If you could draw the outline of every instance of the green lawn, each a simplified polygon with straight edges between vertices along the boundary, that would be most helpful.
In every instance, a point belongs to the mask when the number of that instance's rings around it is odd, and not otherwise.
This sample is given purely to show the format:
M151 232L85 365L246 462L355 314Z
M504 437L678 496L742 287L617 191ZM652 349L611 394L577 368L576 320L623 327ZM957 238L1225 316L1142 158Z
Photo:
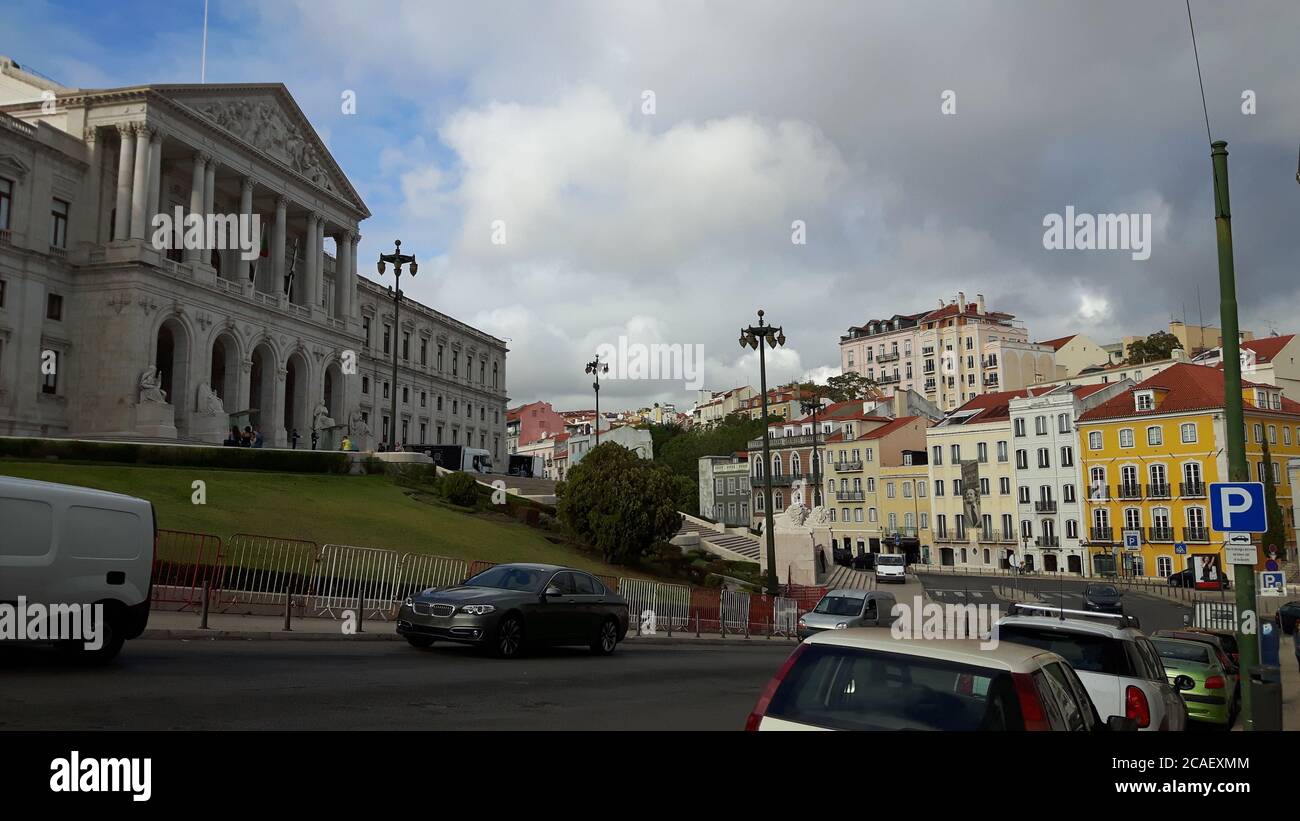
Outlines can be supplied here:
M226 539L238 532L440 555L470 560L542 562L564 564L611 576L625 573L567 545L548 542L541 531L499 516L463 513L409 498L390 478L380 475L352 476L204 469L0 460L0 474L104 489L149 499L154 504L160 528L211 533ZM191 503L193 481L206 482L206 505Z

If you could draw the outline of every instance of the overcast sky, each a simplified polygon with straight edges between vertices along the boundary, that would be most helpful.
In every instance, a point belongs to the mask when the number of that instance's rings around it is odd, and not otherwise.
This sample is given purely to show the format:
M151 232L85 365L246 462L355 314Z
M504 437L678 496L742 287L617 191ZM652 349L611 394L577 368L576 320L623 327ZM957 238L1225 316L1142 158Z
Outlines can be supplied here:
M646 2L432 2L428 0L211 0L206 78L211 82L284 82L375 215L362 225L361 272L397 238L422 261L409 295L509 341L509 391L513 404L545 398L560 408L590 407L590 381L581 368L604 342L704 345L703 383L714 390L758 381L756 357L737 346L738 331L761 306L786 331L787 346L769 357L769 383L838 371L838 335L869 318L930 308L962 291L1025 321L1034 340L1082 331L1102 343L1163 328L1172 317L1218 324L1217 277L1209 153L1184 0L1133 2ZM1243 326L1260 334L1300 330L1298 145L1300 141L1300 4L1294 3L1192 1L1213 137L1229 141L1237 276ZM203 2L7 2L0 51L67 85L89 87L198 81ZM1043 218L1071 206L1081 213L1150 213L1154 232L1149 260L1137 261L1127 251L1045 251ZM602 387L605 408L691 401L682 381L622 381ZM793 221L806 224L806 245L791 243ZM347 90L356 92L356 115L341 112ZM1242 113L1244 90L1254 91L1256 114ZM955 92L955 115L940 111L946 90ZM505 245L492 242L496 220L505 222ZM653 91L655 112L644 114L645 91Z

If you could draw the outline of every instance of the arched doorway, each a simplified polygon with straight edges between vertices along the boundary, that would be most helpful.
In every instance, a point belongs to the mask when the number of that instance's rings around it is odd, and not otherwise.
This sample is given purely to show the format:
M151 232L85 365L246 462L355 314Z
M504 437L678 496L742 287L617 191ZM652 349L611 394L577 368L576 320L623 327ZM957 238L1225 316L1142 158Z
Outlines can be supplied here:
M287 434L292 436L292 431L296 429L302 437L309 437L311 428L310 417L308 366L305 358L300 351L295 351L286 362L283 417L283 427Z
M251 357L250 390L250 402L251 408L250 423L260 428L267 438L272 435L276 369L274 352L268 344L264 342L255 347Z
M334 361L327 366L323 378L323 389L322 400L329 412L330 417L338 424L346 423L344 388L345 384L341 368L338 362Z
M164 393L168 402L176 409L175 422L179 435L187 432L188 415L184 411L190 406L187 400L191 393L188 370L190 340L187 330L177 318L171 317L164 321L159 328L156 339L154 363L159 372Z
M1071 555L1067 557L1067 563L1069 572L1077 574L1082 574L1082 558L1078 555Z
M216 337L213 343L210 364L209 383L211 387L222 400L224 408L228 413L245 409L238 407L238 379L240 374L238 345L233 335L223 332Z

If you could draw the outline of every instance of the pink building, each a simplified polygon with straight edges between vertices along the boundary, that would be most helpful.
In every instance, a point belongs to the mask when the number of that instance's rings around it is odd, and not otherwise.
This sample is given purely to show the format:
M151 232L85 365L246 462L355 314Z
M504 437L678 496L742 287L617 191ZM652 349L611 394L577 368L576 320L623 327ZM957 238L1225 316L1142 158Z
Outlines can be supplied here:
M565 432L565 419L547 402L539 401L520 406L507 412L507 437L515 448Z

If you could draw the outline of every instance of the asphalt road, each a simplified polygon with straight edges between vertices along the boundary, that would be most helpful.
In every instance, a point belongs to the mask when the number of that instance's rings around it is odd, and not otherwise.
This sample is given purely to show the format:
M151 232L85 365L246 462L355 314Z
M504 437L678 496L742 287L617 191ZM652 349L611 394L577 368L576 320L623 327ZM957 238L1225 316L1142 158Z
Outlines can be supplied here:
M1088 582L1027 577L986 577L923 573L918 576L927 594L937 603L976 604L998 604L1005 610L1012 601L1000 597L994 589L1013 587L1030 591L1029 601L1070 609L1083 609L1082 594ZM1183 627L1182 615L1192 611L1187 605L1123 590L1125 611L1138 618L1142 630L1148 634L1157 629Z
M288 729L485 730L490 729L741 730L763 687L791 651L791 645L709 646L621 646L612 657L593 657L585 650L558 649L515 661L497 660L464 647L441 645L421 652L402 642L290 641L130 641L117 660L105 669L83 669L61 663L53 652L39 649L0 652L0 729Z

